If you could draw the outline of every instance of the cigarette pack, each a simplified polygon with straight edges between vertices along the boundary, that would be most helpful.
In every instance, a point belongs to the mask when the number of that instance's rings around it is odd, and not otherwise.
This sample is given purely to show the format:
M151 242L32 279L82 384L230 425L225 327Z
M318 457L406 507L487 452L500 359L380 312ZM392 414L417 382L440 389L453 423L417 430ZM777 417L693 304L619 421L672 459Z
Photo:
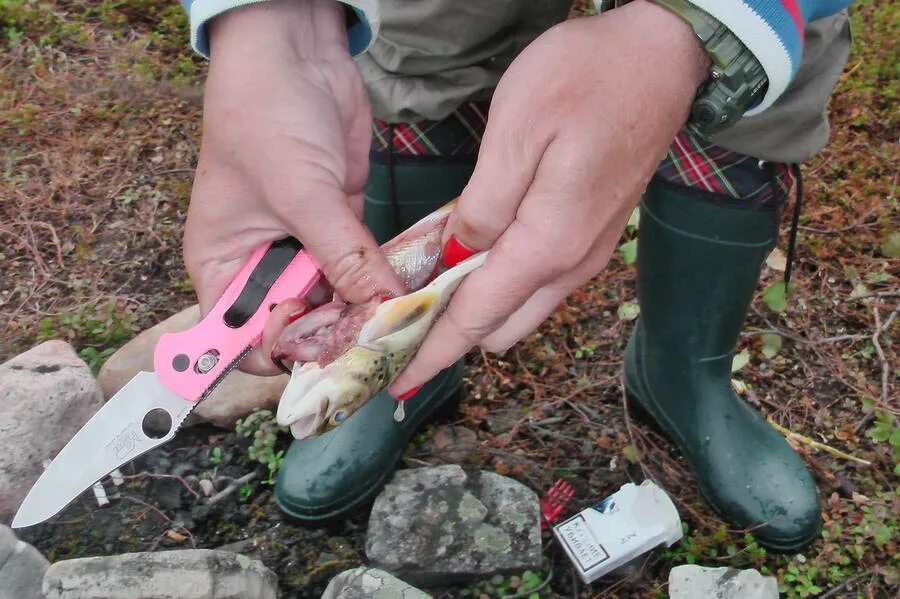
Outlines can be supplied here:
M554 534L575 566L584 582L589 583L661 544L670 546L682 537L681 521L675 505L665 491L649 479L638 485L629 483L622 486L618 491L596 504L583 510L555 527Z

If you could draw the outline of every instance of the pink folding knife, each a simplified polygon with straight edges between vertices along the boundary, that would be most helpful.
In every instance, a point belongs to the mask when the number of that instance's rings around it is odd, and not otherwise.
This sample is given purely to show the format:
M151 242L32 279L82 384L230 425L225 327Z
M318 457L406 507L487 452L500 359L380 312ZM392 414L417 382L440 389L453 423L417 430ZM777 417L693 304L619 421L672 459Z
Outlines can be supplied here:
M296 239L287 238L259 248L230 284L216 305L202 321L186 331L162 335L154 352L154 372L140 372L114 395L76 434L52 461L28 493L12 522L13 528L30 526L44 521L58 513L94 483L115 469L173 438L186 417L259 342L270 310L286 298L306 296L320 280L321 273L317 264ZM155 422L168 420L168 431L156 431L148 428L150 414Z

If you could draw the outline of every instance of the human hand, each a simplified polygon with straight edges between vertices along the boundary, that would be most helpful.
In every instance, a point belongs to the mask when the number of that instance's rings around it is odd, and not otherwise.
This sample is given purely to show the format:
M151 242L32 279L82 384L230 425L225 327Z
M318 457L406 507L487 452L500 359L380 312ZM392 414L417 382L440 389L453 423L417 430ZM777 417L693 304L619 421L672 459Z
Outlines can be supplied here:
M477 344L490 351L503 351L535 329L569 293L599 272L607 264L629 216L676 133L686 121L696 89L707 76L708 58L690 27L674 14L643 0L638 0L599 16L565 21L538 38L508 67L495 92L475 170L444 233L444 244L453 236L472 250L491 249L484 267L467 276L412 361L389 388L395 398L422 384Z
M211 56L205 91L203 137L184 237L184 259L205 315L254 250L265 243L290 235L297 237L318 261L331 285L349 302L363 302L377 293L402 293L406 291L361 220L363 187L367 178L371 120L370 104L359 72L348 51L342 5L332 0L276 0L233 9L216 18L210 26ZM275 338L291 313L304 308L300 300L283 302L272 313L259 347L240 364L243 370L259 374L278 373L268 356Z

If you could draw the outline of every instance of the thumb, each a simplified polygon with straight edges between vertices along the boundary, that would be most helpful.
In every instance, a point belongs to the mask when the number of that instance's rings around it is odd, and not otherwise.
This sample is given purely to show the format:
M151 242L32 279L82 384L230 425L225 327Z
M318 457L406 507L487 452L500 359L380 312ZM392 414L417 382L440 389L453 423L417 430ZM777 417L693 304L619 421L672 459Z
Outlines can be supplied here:
M377 295L402 295L408 291L390 264L371 233L358 218L343 192L332 187L320 188L309 196L318 200L304 203L291 212L283 213L287 230L302 242L307 250L318 262L325 276L340 296L350 303L362 303Z

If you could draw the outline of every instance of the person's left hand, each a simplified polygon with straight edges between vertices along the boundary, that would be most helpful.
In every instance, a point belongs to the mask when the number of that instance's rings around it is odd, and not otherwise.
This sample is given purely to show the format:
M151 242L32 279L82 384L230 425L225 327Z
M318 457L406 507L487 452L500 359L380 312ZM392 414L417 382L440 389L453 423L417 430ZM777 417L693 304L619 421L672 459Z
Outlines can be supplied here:
M634 206L679 128L685 123L697 87L707 77L708 58L690 27L673 13L643 0L637 0L603 15L566 21L540 36L514 61L497 86L476 167L444 234L445 244L451 235L473 250L490 249L486 265L467 277L409 365L389 388L394 397L402 396L457 360L476 344L490 351L503 351L535 329L566 296L605 267Z

